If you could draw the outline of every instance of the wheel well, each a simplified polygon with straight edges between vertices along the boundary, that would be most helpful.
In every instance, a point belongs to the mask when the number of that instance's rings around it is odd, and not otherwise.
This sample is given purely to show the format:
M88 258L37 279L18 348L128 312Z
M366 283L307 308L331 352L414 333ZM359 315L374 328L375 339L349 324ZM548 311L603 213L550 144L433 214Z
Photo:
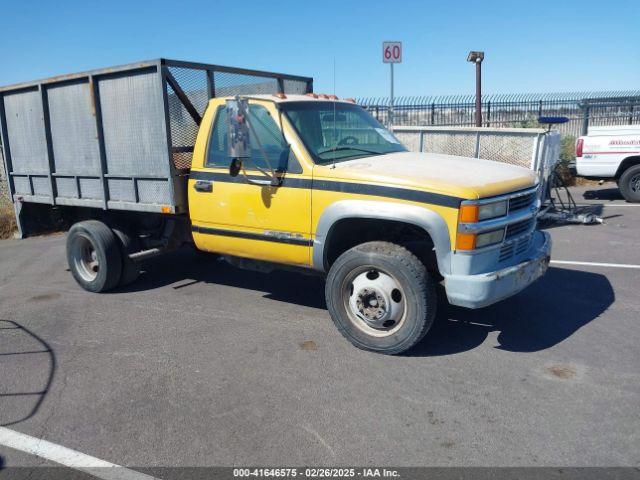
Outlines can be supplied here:
M634 166L640 164L640 156L631 156L633 157L628 157L623 160L619 166L616 173L615 178L619 179L622 175L629 167Z
M430 272L438 272L437 261L433 241L428 232L419 226L399 221L368 218L348 218L337 221L331 228L327 236L324 257L325 267L328 269L342 253L357 245L372 241L387 241L404 246L415 255L426 265Z

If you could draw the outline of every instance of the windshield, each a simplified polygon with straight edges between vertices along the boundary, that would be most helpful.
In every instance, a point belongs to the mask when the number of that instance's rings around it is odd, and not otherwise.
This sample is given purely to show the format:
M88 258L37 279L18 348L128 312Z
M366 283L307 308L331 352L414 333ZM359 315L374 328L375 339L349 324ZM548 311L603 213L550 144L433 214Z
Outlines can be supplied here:
M395 152L406 151L405 147L386 129L360 106L338 102L327 102L306 101L302 102L284 102L281 107L294 127L317 164L333 163L362 156L380 155Z

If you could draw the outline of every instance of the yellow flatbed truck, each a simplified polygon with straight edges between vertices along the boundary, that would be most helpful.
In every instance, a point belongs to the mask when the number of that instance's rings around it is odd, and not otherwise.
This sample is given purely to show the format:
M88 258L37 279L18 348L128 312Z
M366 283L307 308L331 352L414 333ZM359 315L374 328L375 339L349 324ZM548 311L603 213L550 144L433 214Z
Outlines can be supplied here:
M401 353L415 345L431 328L437 307L435 284L442 281L450 304L479 309L515 294L543 275L549 262L551 243L548 234L535 229L540 199L537 174L523 168L472 158L409 152L393 135L353 101L311 93L311 79L243 70L252 80L261 75L276 80L273 93L247 91L247 81L235 88L210 86L219 67L196 64L173 65L163 60L144 66L64 79L64 83L42 83L1 90L0 115L12 196L22 230L33 219L54 216L70 227L67 239L67 256L72 275L83 288L95 292L107 291L137 279L141 261L191 242L199 250L219 254L240 265L283 265L326 275L326 302L331 318L340 332L357 347L387 354ZM44 157L50 168L35 172L16 167L16 157L23 166L35 162L23 137L33 136L41 127L24 105L44 104ZM199 109L194 103L200 89L182 87L171 70L176 68L204 71L206 93ZM56 139L66 134L51 125L56 107L81 113L54 120L77 131L76 145L56 145ZM175 118L194 120L190 145L176 145ZM89 164L86 151L97 124L96 175L82 172L78 165ZM52 89L76 86L65 101L51 103ZM83 196L82 179L99 179L94 197ZM75 189L61 196L58 180L72 178ZM41 199L34 190L42 178L49 181ZM185 152L190 156L188 166L178 164ZM71 169L59 169L56 162L63 161ZM34 92L34 98L10 98ZM129 184L132 189L128 198L122 193ZM90 132L83 141L82 127ZM119 84L103 86L114 78ZM163 139L159 147L153 138Z

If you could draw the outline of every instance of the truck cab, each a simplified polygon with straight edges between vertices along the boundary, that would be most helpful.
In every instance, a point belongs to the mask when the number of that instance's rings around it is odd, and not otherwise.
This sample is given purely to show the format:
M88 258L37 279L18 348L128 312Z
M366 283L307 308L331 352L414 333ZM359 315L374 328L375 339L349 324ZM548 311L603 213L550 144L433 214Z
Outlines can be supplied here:
M536 216L540 203L537 175L527 169L479 159L410 152L386 129L357 104L328 96L279 94L246 97L246 116L251 126L252 145L238 172L232 172L233 159L229 154L230 98L211 99L197 138L188 185L189 211L193 241L199 250L314 270L327 275L326 293L328 309L339 330L358 347L388 353L403 351L418 342L432 324L436 307L434 284L442 280L450 303L471 308L484 307L519 292L546 271L550 253L549 235L536 230Z

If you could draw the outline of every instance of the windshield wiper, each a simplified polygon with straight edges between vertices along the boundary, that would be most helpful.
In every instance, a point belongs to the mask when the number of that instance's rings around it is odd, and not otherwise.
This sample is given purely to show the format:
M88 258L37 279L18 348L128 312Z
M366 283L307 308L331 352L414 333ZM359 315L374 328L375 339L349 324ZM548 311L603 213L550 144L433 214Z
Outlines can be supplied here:
M322 155L326 153L340 151L348 150L352 150L372 154L380 154L383 152L359 148L358 147L348 146L343 146L330 147L317 152L318 156Z

